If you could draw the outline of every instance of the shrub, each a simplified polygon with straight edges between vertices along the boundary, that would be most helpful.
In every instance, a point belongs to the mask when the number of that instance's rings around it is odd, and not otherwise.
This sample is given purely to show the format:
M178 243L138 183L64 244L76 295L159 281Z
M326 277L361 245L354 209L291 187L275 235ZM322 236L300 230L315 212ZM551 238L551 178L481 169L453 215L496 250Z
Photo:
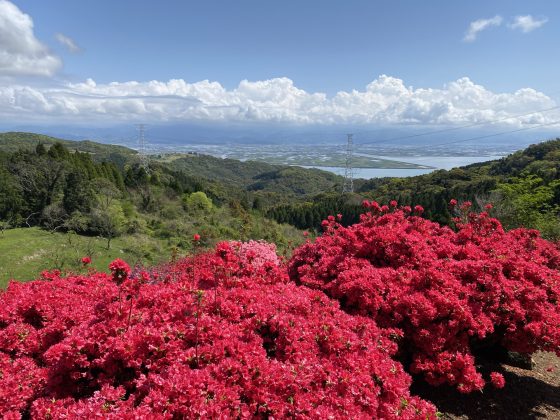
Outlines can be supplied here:
M280 265L273 246L262 243L220 243L214 252L202 254L148 271L132 269L120 259L111 263L112 275L96 274L63 278L56 272L44 273L43 280L24 284L12 283L0 298L0 410L15 418L20 415L35 418L70 418L99 416L117 418L192 418L197 417L274 418L435 418L435 408L430 404L409 394L410 378L391 357L397 349L390 330L380 330L371 319L342 313L337 302L321 293L289 282L285 269Z
M366 202L371 211L361 217L360 223L346 228L337 223L332 216L324 222L325 234L313 243L307 243L296 250L289 264L289 275L296 283L324 291L329 296L339 300L344 310L351 314L371 317L381 328L397 328L403 333L399 345L399 357L414 374L421 374L433 385L448 383L454 385L462 392L480 390L486 383L475 367L475 356L481 348L495 346L526 354L540 350L553 351L560 355L560 312L558 306L560 290L560 252L553 244L540 238L537 231L522 229L505 232L498 221L484 213L467 215L468 205L463 207L464 219L457 219L457 232L412 214L409 207L399 209ZM422 208L418 205L414 213L421 214Z

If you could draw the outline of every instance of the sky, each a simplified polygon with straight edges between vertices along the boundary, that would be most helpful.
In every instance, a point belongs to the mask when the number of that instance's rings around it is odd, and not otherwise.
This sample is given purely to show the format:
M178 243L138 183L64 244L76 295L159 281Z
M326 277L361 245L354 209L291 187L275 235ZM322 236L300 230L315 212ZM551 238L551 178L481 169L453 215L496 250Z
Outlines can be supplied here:
M520 1L516 0L426 1L332 0L144 1L0 0L0 120L5 123L104 124L143 122L165 123L326 125L349 124L378 126L425 125L437 127L499 121L514 128L540 124L560 128L560 83L557 76L560 65L560 3L556 0Z

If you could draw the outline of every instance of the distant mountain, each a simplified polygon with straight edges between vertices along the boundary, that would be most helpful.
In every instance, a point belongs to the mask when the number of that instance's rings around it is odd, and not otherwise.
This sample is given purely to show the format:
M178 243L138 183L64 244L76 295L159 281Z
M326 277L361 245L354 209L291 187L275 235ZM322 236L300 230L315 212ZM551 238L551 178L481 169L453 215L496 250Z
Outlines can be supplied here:
M353 133L356 144L370 144L386 146L435 146L452 142L451 148L486 146L507 146L513 150L527 147L537 138L553 138L558 135L558 131L543 128L500 135L496 134L513 130L511 126L490 125L475 127L420 126L416 125L386 126L336 125L328 126L305 126L281 124L225 124L168 123L147 125L146 137L151 148L182 147L190 145L219 145L223 144L236 145L287 145L291 144L306 145L332 145L345 143L347 133ZM53 126L11 126L0 123L0 130L9 131L28 131L46 134L51 136L77 140L90 139L103 143L126 145L133 148L137 145L137 128L132 124L103 127ZM471 140L478 137L483 138Z

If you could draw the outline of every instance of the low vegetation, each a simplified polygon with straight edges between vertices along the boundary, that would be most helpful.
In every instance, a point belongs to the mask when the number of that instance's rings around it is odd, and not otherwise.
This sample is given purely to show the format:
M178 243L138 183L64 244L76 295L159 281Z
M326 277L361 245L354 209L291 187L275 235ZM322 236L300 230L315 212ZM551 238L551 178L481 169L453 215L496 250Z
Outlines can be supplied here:
M203 236L193 235L194 256L159 266L133 269L120 258L109 263L110 274L95 272L86 256L79 271L65 278L57 271L44 271L38 281L23 283L12 282L0 296L0 411L12 418L71 418L75 417L152 418L234 417L239 418L331 418L437 419L438 413L432 403L411 394L412 374L423 374L430 384L452 383L462 394L482 390L487 384L508 393L503 374L491 371L486 378L476 369L477 349L503 347L528 356L539 349L560 353L559 284L560 250L528 229L504 232L499 222L485 214L468 213L469 205L464 203L457 214L456 231L421 218L422 209L364 203L367 210L360 223L345 229L333 216L323 222L325 235L298 248L287 265L277 254L274 245L263 241L221 242L210 252L199 249Z

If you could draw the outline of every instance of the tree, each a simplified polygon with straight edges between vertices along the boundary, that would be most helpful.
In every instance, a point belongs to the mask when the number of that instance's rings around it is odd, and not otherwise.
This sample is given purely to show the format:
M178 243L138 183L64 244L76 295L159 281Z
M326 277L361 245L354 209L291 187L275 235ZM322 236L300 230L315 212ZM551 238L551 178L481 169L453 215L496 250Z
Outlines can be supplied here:
M47 151L43 143L38 143L35 150L37 155L42 156L46 155L47 153Z
M68 157L69 153L68 149L61 143L57 142L51 146L48 151L48 155L52 158L57 159L64 159Z
M53 232L57 231L59 229L64 227L64 223L67 217L67 215L64 210L62 206L58 203L54 203L49 205L44 208L41 214L41 219L42 225Z
M97 193L97 205L101 210L106 211L112 204L114 200L121 196L121 193L112 182L104 178L97 178L93 183L93 188Z
M55 196L60 190L67 166L66 162L45 156L40 157L33 154L28 154L24 155L14 155L9 165L9 170L16 178L25 199L26 207L29 212L40 212L46 207L53 203Z
M499 184L491 200L495 203L494 213L507 228L527 227L540 230L543 236L552 239L560 239L560 208L554 202L556 192L560 185L560 180L556 180L546 184L543 179L535 175L530 175L525 177L513 178L507 183Z
M122 209L119 205L112 205L105 210L99 209L93 209L91 216L90 229L107 240L107 244L106 250L110 249L112 239L121 235L124 229L125 218Z
M82 172L72 171L66 177L66 181L64 189L64 194L62 202L64 210L70 215L76 211L86 213L90 211L94 200L94 195L89 182Z
M204 192L198 191L183 197L183 201L186 211L192 214L201 214L210 212L212 210L213 206L212 200L209 198L207 196Z
M20 188L15 177L2 167L0 167L0 220L15 219L20 213L24 204Z

